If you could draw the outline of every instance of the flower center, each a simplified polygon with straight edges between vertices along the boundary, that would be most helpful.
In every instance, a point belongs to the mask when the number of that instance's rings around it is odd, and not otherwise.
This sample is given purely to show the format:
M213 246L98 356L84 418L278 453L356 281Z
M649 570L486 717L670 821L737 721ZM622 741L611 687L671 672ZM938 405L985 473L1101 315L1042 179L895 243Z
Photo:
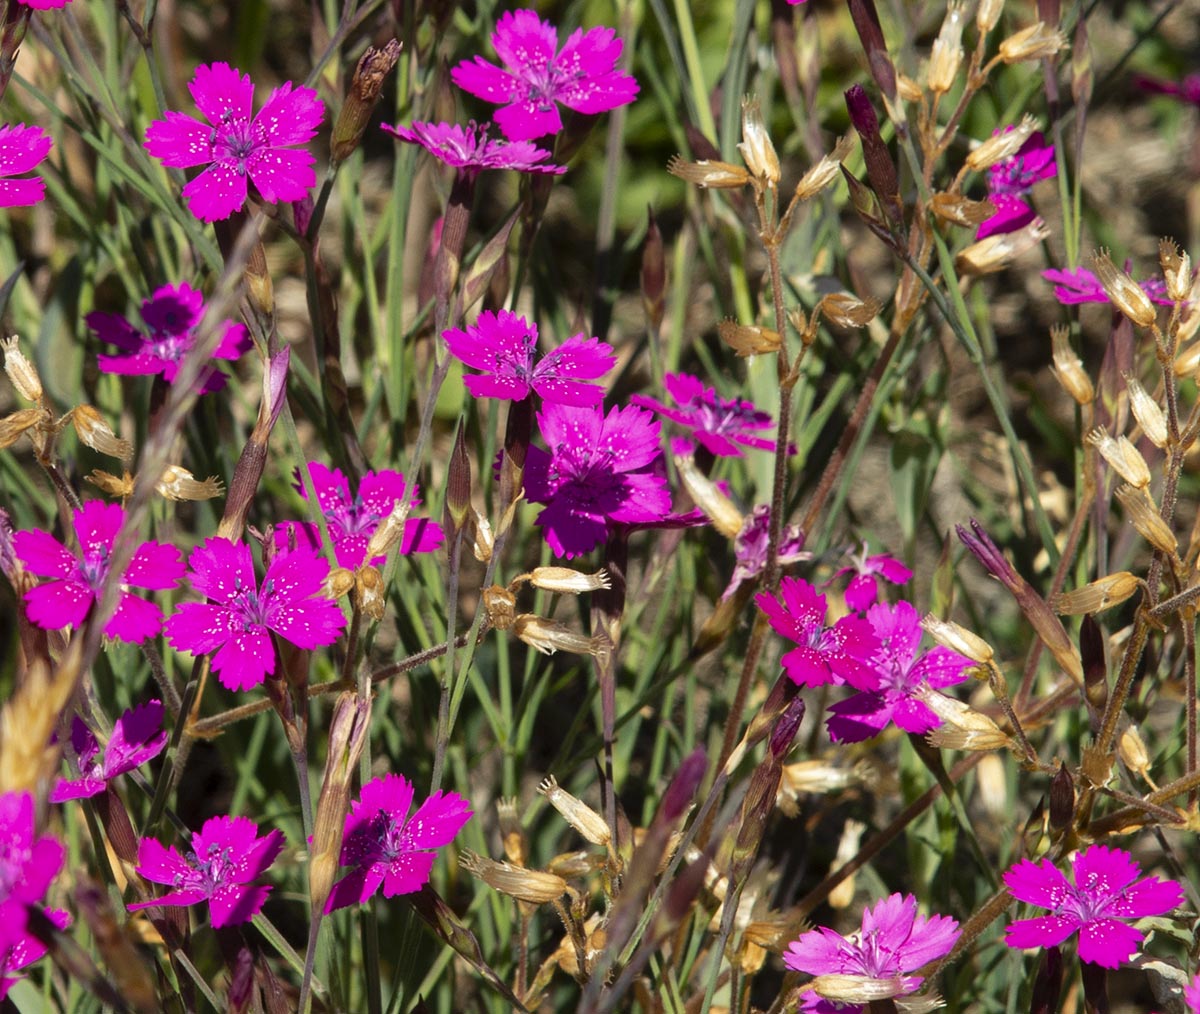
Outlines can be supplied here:
M202 857L199 853L194 853L198 878L210 894L218 888L234 879L237 866L232 857L232 850L227 846L223 846L213 843L207 847ZM176 875L174 886L178 887L188 879L181 875Z
M220 125L215 128L211 136L215 161L234 160L237 164L237 170L243 176L246 172L246 160L255 148L250 129L250 121L243 117L237 116L229 109L222 114Z

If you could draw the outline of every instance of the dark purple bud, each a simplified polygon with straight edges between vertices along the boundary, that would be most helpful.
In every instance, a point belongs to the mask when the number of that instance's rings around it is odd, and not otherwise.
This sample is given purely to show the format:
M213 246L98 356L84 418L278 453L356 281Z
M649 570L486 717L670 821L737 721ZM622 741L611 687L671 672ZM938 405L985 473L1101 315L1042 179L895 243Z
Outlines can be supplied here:
M1061 951L1058 946L1052 946L1044 949L1032 992L1031 1014L1056 1014L1061 991L1063 967Z
M1049 28L1058 28L1061 18L1061 0L1037 0L1038 19L1046 24Z
M802 697L796 696L789 703L785 711L776 724L770 739L769 748L772 755L777 761L781 761L791 747L793 740L805 714L806 706Z
M662 816L669 821L679 820L691 804L704 778L707 768L707 759L703 747L697 747L681 764L671 781L664 795L661 810Z
M1075 795L1073 779L1069 770L1061 765L1051 780L1049 795L1049 822L1052 829L1061 832L1070 826L1074 814L1075 802Z
M458 532L464 527L471 510L471 469L465 446L465 421L461 421L459 426L448 466L446 495L444 509L444 524L447 535L447 546L448 552Z
M897 94L896 73L886 45L874 0L847 0L851 16L867 57L871 73L882 94L889 100L894 100Z
M1099 716L1103 715L1107 704L1108 694L1108 681L1104 647L1104 637L1099 625L1091 614L1086 614L1083 619L1079 635L1080 652L1082 660L1086 699L1093 717L1093 732L1098 731Z
M1085 998L1087 1002L1089 1011L1095 1014L1110 1014L1110 1006L1107 990L1107 970L1102 966L1081 960L1080 965Z
M961 525L956 525L956 531L961 541L990 574L1015 593L1024 582L1004 556L1002 552L976 519L970 519L971 532Z
M902 221L902 206L900 200L897 168L882 137L877 116L872 103L864 88L860 85L855 85L844 93L848 114L861 140L868 178L882 205L894 224L899 225Z
M672 925L678 925L692 910L692 906L704 884L710 861L708 855L702 855L700 858L684 867L675 877L668 888L663 903L663 913Z

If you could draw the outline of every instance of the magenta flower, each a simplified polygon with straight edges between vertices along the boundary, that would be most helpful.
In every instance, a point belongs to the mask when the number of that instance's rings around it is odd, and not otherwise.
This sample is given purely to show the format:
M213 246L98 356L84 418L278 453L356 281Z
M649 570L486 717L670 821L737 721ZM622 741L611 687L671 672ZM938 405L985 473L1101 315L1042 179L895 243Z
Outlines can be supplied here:
M891 721L907 732L923 734L939 726L942 722L922 698L929 693L965 681L973 661L939 645L923 655L917 656L922 634L919 614L908 602L899 602L893 608L882 602L869 608L867 618L881 645L872 659L869 677L864 681L859 670L846 680L860 692L831 706L827 726L833 741L858 742L876 735Z
M893 584L900 585L907 583L913 576L912 571L898 560L887 554L866 556L867 547L864 541L860 555L849 553L850 565L839 569L833 576L833 580L850 572L856 573L847 586L844 597L847 606L857 612L864 612L876 602L878 595L877 575Z
M43 629L82 626L109 575L109 559L125 514L119 505L90 501L73 514L80 554L79 558L49 534L36 530L16 532L13 541L16 553L30 573L54 579L30 589L24 596L29 620ZM176 547L148 540L138 548L120 580L122 588L118 608L105 627L105 636L136 644L159 632L163 616L158 606L123 589L133 587L157 590L173 588L184 574L182 555Z
M0 125L0 178L0 207L28 206L41 202L45 196L45 182L40 176L13 179L7 178L22 173L29 172L45 159L52 145L52 138L38 127L21 125Z
M759 411L749 400L723 399L692 375L667 373L664 379L664 388L679 408L673 408L651 397L635 394L630 397L631 402L659 413L692 431L692 436L715 456L741 456L742 452L737 445L774 451L775 441L752 435L754 431L773 428L774 422L769 414Z
M314 156L306 150L294 150L294 146L305 144L315 135L324 115L324 107L315 90L285 83L273 91L257 115L252 117L254 88L249 75L243 75L223 62L199 66L188 86L197 107L210 126L180 112L167 111L165 119L152 122L147 130L145 148L168 167L187 168L205 165L206 169L182 189L191 212L204 221L223 220L245 205L251 180L266 203L301 201L315 184Z
M880 641L870 624L859 616L844 616L832 627L825 627L826 599L807 581L784 576L780 584L780 599L769 593L760 593L755 600L776 632L797 643L796 647L784 655L781 661L790 678L800 686L818 686L823 684L848 682L856 686L868 683L874 675L872 659Z
M1006 930L1006 943L1013 948L1055 947L1077 931L1079 935L1079 959L1113 970L1131 959L1145 935L1122 921L1164 914L1181 904L1185 895L1178 882L1149 877L1137 881L1141 868L1128 852L1097 844L1072 855L1073 884L1046 858L1037 863L1024 859L1005 873L1003 879L1014 899L1051 910L1052 915L1013 922Z
M519 10L502 14L492 35L492 43L505 68L499 68L478 56L455 67L450 74L454 83L476 97L501 106L495 113L496 122L509 140L524 141L561 131L563 124L557 103L582 114L598 114L631 102L639 91L634 77L615 68L624 45L611 28L577 29L557 54L557 31L552 24L542 21L534 10Z
M412 506L419 506L416 485L408 492L403 474L389 470L365 473L359 484L357 495L351 496L347 477L339 469L330 469L318 462L310 462L308 466L314 489L334 545L335 556L339 567L355 568L367 562L374 566L382 566L387 557L378 556L369 561L364 560L368 544L381 520L390 515L396 502L408 495ZM400 546L401 554L439 550L445 539L440 525L427 518L410 518L406 520ZM293 532L297 543L317 554L321 548L320 527L312 523L287 521L275 526L276 548L283 552L288 551ZM307 493L297 473L296 489L307 499Z
M48 949L37 937L27 931L20 931L15 940L11 940L0 949L0 1001L4 1000L13 986L24 977L20 972L46 955ZM64 930L70 925L71 919L67 911L56 909L44 910L45 917L59 930Z
M1028 195L1037 182L1058 175L1053 144L1046 144L1042 132L1033 132L1015 154L988 168L987 173L988 200L996 207L997 211L979 225L975 239L980 240L992 235L1015 232L1034 221L1036 213L1023 198ZM997 130L993 134L1009 133L1015 128L1010 124L1003 131Z
M723 601L730 598L743 583L753 580L765 569L769 539L770 507L764 504L755 506L751 512L745 516L742 527L734 539L735 567L727 587L721 597ZM805 536L798 525L785 525L781 532L778 554L778 560L782 566L810 559L812 554L804 551Z
M26 6L37 10L60 9L66 6L72 0L18 0Z
M77 715L73 720L71 737L81 776L76 779L59 779L50 792L49 801L55 803L94 796L103 791L107 782L121 774L131 771L157 756L166 746L168 735L163 728L164 708L160 701L152 700L122 714L114 724L113 732L101 758L100 747L95 735Z
M1054 295L1063 305L1070 305L1086 303L1108 303L1109 299L1095 274L1084 268L1077 268L1072 270L1049 269L1042 272L1042 277L1054 284ZM1172 301L1166 294L1165 283L1160 279L1147 279L1139 284L1153 302L1163 305L1172 305Z
M181 361L194 345L195 331L204 315L204 302L202 294L185 283L160 287L142 303L140 313L148 333L143 333L121 315L105 312L91 312L85 318L85 322L101 341L117 346L122 352L116 355L99 354L97 358L100 368L107 372L126 375L162 374L167 383L174 383ZM248 351L252 343L245 325L227 320L224 324L224 334L212 357L227 360L235 360ZM212 393L225 387L226 376L211 366L202 372L198 383L200 393Z
M1134 75L1133 84L1142 91L1153 94L1162 94L1171 96L1189 104L1200 106L1200 73L1192 73L1185 76L1178 82L1142 75Z
M455 793L434 792L410 818L408 814L413 798L413 785L398 774L385 774L363 785L360 799L353 803L346 818L340 864L356 868L334 885L325 906L326 913L355 904L364 903L382 887L385 897L414 893L428 882L435 857L435 850L449 843L472 815L468 801Z
M176 649L198 655L215 652L210 665L222 685L231 690L251 689L276 671L276 651L271 639L272 631L299 648L312 649L334 643L346 623L338 604L322 595L322 587L330 566L307 547L276 557L269 565L260 590L255 579L249 546L213 536L191 552L189 578L194 589L211 601L183 604L164 626L167 639Z
M65 850L62 844L51 836L36 836L33 796L23 791L0 794L0 949L13 946L19 942L27 925L27 905L39 903L63 866Z
M659 425L649 414L633 406L611 409L606 418L601 406L587 407L547 404L538 415L539 426L550 453L529 447L524 476L527 499L546 505L536 520L555 555L571 558L589 552L606 538L609 522L633 524L662 522L671 510L666 478L652 470L660 456Z
M129 911L166 906L187 906L209 901L212 927L216 928L248 921L260 911L272 887L253 884L275 861L286 841L282 832L274 829L260 839L257 825L245 817L216 816L209 819L191 838L191 848L185 858L173 847L165 847L154 839L143 839L139 847L136 872L147 880L174 888L155 900L128 904Z
M918 915L916 897L894 894L863 912L861 930L847 938L825 927L804 933L787 948L783 962L790 969L816 975L844 975L894 983L893 997L913 993L922 986L923 978L908 973L949 953L959 938L958 922L952 918L936 915L928 917ZM815 1014L831 1014L866 1011L866 1004L827 999L810 990L802 994L803 1010Z
M533 390L546 402L589 407L597 405L603 400L603 388L585 381L602 377L617 361L612 347L596 338L575 335L535 361L538 339L537 325L510 311L481 311L476 323L464 329L448 329L442 333L450 352L467 366L486 372L483 376L465 375L464 383L473 396L514 400L522 400Z
M562 175L567 168L548 162L552 154L528 141L507 141L488 138L488 124L478 125L472 120L465 128L454 124L413 121L411 127L382 125L383 129L403 141L421 146L437 159L474 176L484 170L512 170L522 172Z
M1183 990L1183 998L1188 1010L1189 1014L1200 1014L1200 972L1191 981L1189 985Z

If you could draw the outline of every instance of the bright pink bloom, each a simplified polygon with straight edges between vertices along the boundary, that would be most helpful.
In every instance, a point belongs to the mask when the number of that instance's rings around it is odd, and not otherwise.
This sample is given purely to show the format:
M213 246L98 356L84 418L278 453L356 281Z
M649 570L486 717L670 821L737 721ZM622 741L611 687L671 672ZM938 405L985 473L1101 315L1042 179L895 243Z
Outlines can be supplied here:
M62 844L50 836L37 837L32 794L23 791L0 794L0 950L16 945L24 935L27 924L27 905L39 903L64 864L65 850Z
M1147 93L1169 95L1191 105L1200 106L1200 73L1192 73L1185 76L1178 82L1141 75L1135 75L1133 81L1136 87Z
M28 206L41 202L45 196L45 184L43 179L37 176L14 179L6 178L21 173L29 172L45 159L52 146L52 138L38 127L21 125L0 125L0 178L0 197L0 207Z
M194 345L195 332L204 314L203 294L186 284L162 286L142 303L140 314L149 334L139 330L121 315L105 312L91 312L85 318L85 322L101 341L117 346L122 352L117 355L98 354L98 364L105 372L126 375L162 374L167 383L174 383L181 361ZM222 338L212 355L217 359L236 360L248 350L253 342L245 325L226 320ZM201 373L199 383L200 393L216 392L225 386L226 376L211 366Z
M23 930L15 939L4 945L0 953L0 1001L4 1000L13 986L25 977L21 971L45 956L47 948L35 935ZM70 925L71 917L65 910L50 909L43 911L47 918L58 930L64 930Z
M601 406L587 407L547 404L536 417L550 454L530 446L525 467L525 489L529 501L547 504L536 519L555 555L570 558L589 552L607 537L609 522L637 524L662 522L671 510L666 478L652 470L660 457L659 426L649 413L635 407L612 408L606 417Z
M756 596L756 603L766 614L773 630L797 643L797 647L785 654L781 661L790 678L800 686L818 686L823 684L849 682L853 685L865 684L873 678L872 659L880 641L868 621L856 616L844 616L832 627L824 626L827 609L825 597L806 581L785 576L780 583L779 598L765 592Z
M724 601L733 595L741 584L754 579L765 569L769 540L770 506L765 504L755 506L751 512L745 516L742 527L734 539L736 564L730 581L721 597ZM810 559L812 554L804 551L805 537L798 525L785 525L781 532L778 553L778 562L782 566Z
M60 9L64 7L72 0L18 0L26 6L38 10Z
M434 792L412 816L408 816L414 793L412 784L400 774L386 774L363 785L360 799L353 803L346 818L340 864L356 868L335 884L326 903L326 913L355 904L364 903L382 887L385 898L415 892L428 882L435 857L435 850L449 843L472 815L468 801L455 793Z
M1046 858L1037 863L1024 859L1005 873L1003 879L1014 899L1051 910L1052 915L1013 922L1006 930L1006 943L1013 949L1056 946L1079 931L1079 959L1113 970L1133 957L1145 935L1123 921L1168 913L1184 901L1183 889L1176 881L1148 877L1138 880L1141 868L1128 852L1097 844L1072 855L1073 884Z
M992 235L1015 232L1034 221L1036 213L1023 198L1028 195L1037 182L1058 175L1053 144L1046 144L1044 134L1035 131L1014 155L990 167L987 171L988 200L996 207L997 211L978 226L976 240ZM993 134L1010 133L1015 128L1010 125Z
M1042 277L1054 284L1054 295L1063 305L1070 305L1086 303L1108 303L1109 299L1095 274L1084 268L1077 268L1072 270L1058 269L1049 269L1042 272ZM1163 305L1172 305L1172 300L1166 295L1165 282L1161 279L1152 278L1144 281L1139 284L1153 302Z
M529 141L506 141L487 137L489 124L477 125L473 120L465 127L455 124L414 121L410 127L382 125L384 130L403 141L419 145L440 161L474 176L484 170L503 170L560 175L566 172L566 168L547 161L552 158L552 153L538 147Z
M257 825L245 817L218 816L210 818L192 837L190 850L185 858L173 847L165 847L154 839L143 839L139 847L136 872L148 881L169 886L172 890L157 899L127 905L130 911L167 906L188 906L209 901L212 927L216 928L248 921L260 911L272 887L252 884L273 864L283 847L286 839L281 831L274 830L259 838Z
M752 435L754 431L773 428L774 422L770 415L757 409L751 401L718 397L714 388L705 387L701 380L691 375L667 373L664 379L665 391L679 407L673 408L651 397L634 393L629 399L632 403L657 412L692 431L691 436L715 456L742 456L738 445L773 451L776 445L775 441Z
M369 561L364 560L369 541L381 521L390 515L396 502L408 496L412 507L420 506L416 485L408 491L403 473L389 470L365 473L359 484L357 495L351 496L347 477L339 469L330 469L318 462L310 462L308 466L312 483L334 545L335 556L339 567L355 568L367 562L374 566L382 566L387 557L378 556ZM436 551L444 544L444 534L440 525L429 519L410 517L406 520L400 546L401 554ZM312 523L285 521L275 527L276 549L287 552L294 531L297 545L306 546L316 554L321 548L320 527ZM296 490L307 499L307 493L297 472Z
M16 532L13 542L16 553L31 573L55 579L30 589L25 596L29 620L43 629L81 626L99 595L109 574L109 559L125 514L120 506L92 500L73 513L81 557L75 555L50 534L36 530ZM183 557L176 547L148 540L138 548L120 581L122 588L169 589L175 586L184 573ZM162 611L154 604L123 589L117 609L103 631L106 636L137 644L158 633L162 623Z
M71 737L81 776L76 779L59 779L50 792L49 801L55 803L94 796L103 791L107 782L121 774L131 771L157 756L166 746L168 735L163 727L164 709L160 701L153 700L122 713L114 724L113 732L101 758L100 747L95 735L77 715L73 720Z
M491 39L504 70L476 56L473 61L464 61L450 72L454 83L476 97L503 106L495 112L495 120L509 140L523 141L558 132L564 126L556 103L583 114L598 114L631 102L639 91L634 77L615 68L624 45L611 28L577 29L557 54L557 31L552 24L542 21L534 10L519 10L501 15Z
M891 721L907 732L923 734L939 726L942 722L923 699L928 693L965 681L973 661L939 645L923 655L917 655L922 633L919 614L908 602L899 602L894 607L881 602L869 608L866 616L881 645L872 658L869 677L863 681L861 669L846 679L859 692L831 706L827 726L833 741L858 742L876 735Z
M867 547L864 541L860 556L849 552L850 565L839 569L833 576L833 580L852 571L856 576L851 579L844 594L846 605L857 612L864 612L877 601L878 593L877 574L892 584L901 585L912 579L912 571L898 560L887 554L866 556Z
M603 388L585 381L601 377L613 367L616 357L612 347L596 338L577 334L535 361L538 339L537 325L510 311L481 311L476 323L464 329L447 329L442 335L450 352L467 366L486 372L482 376L466 375L463 382L473 396L517 400L527 397L532 389L547 402L588 407L598 405L603 399Z
M210 665L222 685L231 690L251 689L276 671L276 651L271 639L272 631L299 648L312 649L334 643L346 623L338 604L322 595L322 585L329 571L328 563L305 546L275 558L268 568L260 590L257 585L249 546L213 536L191 552L188 577L194 589L211 602L183 604L164 626L167 639L176 649L198 655L215 652Z
M147 130L145 148L166 166L180 168L208 166L181 191L192 213L204 221L223 220L246 204L249 179L267 203L301 201L315 184L314 157L308 150L294 150L294 146L305 144L315 135L324 115L324 107L315 90L285 83L273 91L257 115L252 117L254 88L249 75L243 75L223 62L199 66L188 87L200 113L209 121L210 126L180 112L167 111L163 120L154 121Z
M895 996L911 994L921 987L923 979L907 973L949 953L960 936L957 921L949 917L936 915L928 917L918 915L916 897L894 894L863 912L861 930L848 938L824 927L804 933L787 948L783 962L790 969L816 975L849 975L881 980L897 980ZM802 995L804 1011L814 1014L830 1014L865 1011L865 1005L827 1000L811 990Z
M1183 995L1184 1001L1188 1009L1188 1014L1200 1014L1200 973L1198 973L1184 990ZM1200 83L1200 75L1198 75L1198 83Z

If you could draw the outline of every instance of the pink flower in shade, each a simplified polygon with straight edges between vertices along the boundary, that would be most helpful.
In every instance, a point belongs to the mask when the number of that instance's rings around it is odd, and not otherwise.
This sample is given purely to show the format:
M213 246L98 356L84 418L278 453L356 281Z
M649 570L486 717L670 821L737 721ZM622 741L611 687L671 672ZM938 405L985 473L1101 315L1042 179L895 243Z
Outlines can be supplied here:
M356 867L334 885L325 906L326 913L355 904L364 903L382 887L385 897L414 893L428 882L435 857L435 850L449 843L472 815L468 801L455 793L436 792L425 801L412 816L408 816L414 793L410 782L398 774L386 774L363 785L360 799L353 803L346 818L340 865Z
M1188 1010L1189 1014L1200 1014L1200 972L1191 981L1189 985L1183 990L1183 998Z
M974 662L940 645L925 654L918 655L922 632L919 613L906 601L892 606L882 603L869 607L866 617L881 644L873 658L869 676L864 682L859 669L846 681L860 692L831 706L827 726L833 741L858 742L876 735L891 721L907 732L923 734L939 726L942 722L922 698L927 694L964 681Z
M488 124L478 125L473 121L465 127L455 124L414 121L410 127L382 125L384 130L403 141L421 146L440 161L470 174L477 174L484 170L503 170L560 175L566 172L566 167L556 165L548 161L552 154L528 141L507 141L488 138Z
M804 933L787 948L783 962L790 969L816 975L846 975L893 982L893 997L913 993L922 986L923 978L908 973L949 953L960 936L957 920L937 915L927 917L918 915L916 897L894 894L863 912L861 930L847 937L823 927ZM802 1010L816 1014L866 1011L866 1005L826 999L811 989L802 995Z
M36 936L27 931L23 931L0 948L0 1001L4 1000L13 986L25 977L20 972L46 955L48 949ZM44 910L45 917L60 931L65 930L71 923L70 915L66 911L57 909Z
M45 184L43 179L37 176L12 179L7 177L30 171L45 159L52 146L52 138L38 127L21 125L0 125L0 178L0 203L0 207L28 206L41 202L45 196Z
M168 167L184 168L208 166L181 191L192 213L204 221L223 220L246 204L249 181L253 183L264 201L271 203L301 201L315 184L314 156L306 150L295 150L293 146L305 144L315 135L324 115L323 105L313 89L285 83L273 91L257 115L252 117L254 88L250 77L221 62L199 66L188 86L197 107L210 126L182 113L167 111L165 119L152 122L147 130L145 148Z
M168 735L163 728L164 710L161 701L153 700L123 713L114 724L114 729L102 757L99 744L94 734L77 715L73 720L71 740L81 775L76 779L59 779L50 792L49 801L55 803L94 796L103 791L108 781L140 766L157 756L166 746Z
M1060 303L1067 305L1087 303L1108 303L1109 299L1096 275L1085 268L1077 268L1072 270L1058 269L1049 269L1042 272L1042 277L1054 284L1054 294ZM1153 302L1163 305L1172 305L1172 301L1166 294L1165 283L1160 279L1148 279L1138 284Z
M318 462L310 462L308 466L312 483L334 545L335 556L339 566L353 568L362 565L369 542L381 520L390 515L396 502L409 496L412 507L418 506L417 487L407 490L405 478L401 473L389 470L365 473L359 484L357 495L351 495L347 478L340 470L329 468ZM401 554L439 550L445 539L440 525L427 518L408 517L400 543ZM312 523L287 521L275 526L276 549L287 552L294 532L297 546L305 546L316 554L321 548L320 527ZM368 562L374 566L382 566L387 557L379 555ZM307 493L297 473L296 489L307 499Z
M715 456L741 456L740 446L774 451L775 441L753 435L754 431L773 428L774 422L770 415L758 410L749 400L725 399L718 396L713 388L705 387L699 379L691 375L667 373L664 379L665 390L679 408L673 408L651 397L635 394L630 397L631 402L654 411L691 430L691 436Z
M15 946L24 936L27 924L27 906L40 902L64 864L65 850L62 844L50 836L37 836L36 831L33 797L28 791L0 794L0 951Z
M126 375L162 374L167 383L174 383L182 360L195 343L195 331L204 315L204 302L202 294L185 283L160 287L142 303L140 313L148 333L143 333L121 315L105 312L91 312L85 318L85 322L101 341L117 346L121 351L118 355L99 354L97 358L100 368L107 372ZM225 321L223 337L212 355L215 359L236 360L248 350L252 343L248 330L240 323ZM225 374L213 368L207 368L200 374L199 387L200 393L211 393L222 389L226 382Z
M1078 955L1081 960L1114 970L1132 958L1145 935L1122 921L1164 914L1181 904L1185 895L1176 881L1147 877L1137 881L1141 868L1128 852L1097 844L1072 855L1073 884L1046 858L1037 863L1025 858L1002 876L1011 895L1018 900L1051 910L1052 915L1016 921L1006 928L1006 943L1013 948L1055 947L1079 931Z
M120 506L92 500L74 512L74 525L79 547L78 557L49 534L36 530L16 532L13 539L15 552L30 573L53 579L31 589L25 594L26 610L30 621L46 630L81 626L99 595L109 575L109 559L125 514ZM125 590L131 587L159 590L173 588L184 574L183 556L176 547L148 540L138 548L120 580L122 588L118 608L105 627L105 636L136 644L159 632L163 617L158 606Z
M245 817L218 816L209 819L191 838L191 848L185 858L173 847L165 847L154 839L143 839L139 847L136 872L147 880L174 888L155 900L130 904L126 907L131 911L153 907L193 905L208 900L212 926L216 928L248 921L260 911L272 887L253 884L275 861L286 841L282 831L274 830L259 838L257 825Z
M476 97L501 106L494 117L506 137L517 142L559 132L563 126L557 103L582 114L598 114L631 102L639 91L634 77L615 68L624 45L611 28L577 29L557 53L557 31L552 24L542 21L534 10L519 10L502 14L492 35L492 43L504 67L500 68L477 56L456 66L451 73L452 82Z
M538 339L537 325L507 310L481 312L476 322L465 329L447 329L442 335L451 353L469 367L486 372L479 376L464 376L464 384L473 396L517 400L527 397L532 389L546 402L587 407L598 405L603 399L603 388L585 381L597 379L611 370L616 360L612 347L596 338L575 335L535 361Z
M896 559L887 554L867 556L867 546L864 542L860 555L848 554L851 562L849 566L841 568L833 574L833 580L852 571L855 575L847 586L844 596L847 607L858 612L864 612L877 601L878 593L877 575L896 585L903 585L913 578L912 571Z
M1200 73L1192 73L1185 76L1178 82L1141 75L1135 75L1133 81L1136 87L1146 93L1169 95L1189 104L1200 106Z
M304 546L271 561L260 590L255 579L250 547L219 537L211 537L191 552L188 577L194 589L211 601L183 604L164 626L167 639L176 649L198 655L215 652L210 665L222 685L231 690L251 689L276 671L276 651L271 639L272 632L301 649L312 649L334 643L346 623L338 604L322 595L322 586L330 568L327 562Z
M1058 175L1053 144L1046 144L1042 132L1034 132L1015 154L990 167L987 171L988 200L996 207L997 211L978 226L976 240L993 235L1015 232L1034 221L1037 215L1024 199L1037 182ZM1001 131L996 129L995 134L1008 133L1015 128L1010 124Z
M866 620L856 616L844 616L832 627L825 627L826 599L807 581L785 576L780 583L779 598L765 592L756 596L756 603L766 614L773 629L798 645L783 656L781 661L790 678L800 686L818 686L823 684L849 682L853 685L865 684L873 678L873 657L879 646L879 638Z
M729 584L721 596L724 601L733 595L741 584L754 579L765 569L769 539L770 507L764 504L756 506L745 518L741 529L735 537L734 544L736 563ZM778 561L783 566L810 559L812 554L803 550L805 538L798 525L785 525L782 530L779 544Z
M671 508L666 478L652 470L660 457L659 426L649 413L635 407L612 408L606 417L601 406L587 407L547 404L536 418L550 453L529 447L524 476L527 498L546 505L536 520L555 555L570 558L587 553L606 538L610 522L634 524L663 522Z

